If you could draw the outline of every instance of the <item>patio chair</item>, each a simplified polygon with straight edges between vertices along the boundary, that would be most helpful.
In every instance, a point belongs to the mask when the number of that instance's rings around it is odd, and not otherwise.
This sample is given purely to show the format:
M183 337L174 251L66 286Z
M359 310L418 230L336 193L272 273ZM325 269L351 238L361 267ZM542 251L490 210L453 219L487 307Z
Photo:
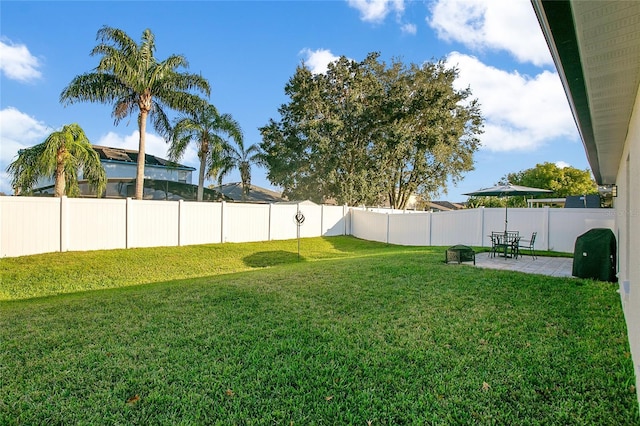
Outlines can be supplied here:
M493 257L497 254L506 258L517 258L518 251L518 246L520 239L518 231L514 231L498 232L494 231L490 236L491 242L491 252L490 256Z
M528 240L523 240L521 239L518 245L517 250L517 256L521 255L520 254L520 249L530 250L529 251L530 255L531 255L534 261L537 257L535 253L534 246L537 233L538 232L533 232L531 238Z
M495 257L496 253L500 248L504 248L504 245L502 243L502 239L504 238L504 234L502 233L497 232L493 232L490 236L491 242L491 257Z

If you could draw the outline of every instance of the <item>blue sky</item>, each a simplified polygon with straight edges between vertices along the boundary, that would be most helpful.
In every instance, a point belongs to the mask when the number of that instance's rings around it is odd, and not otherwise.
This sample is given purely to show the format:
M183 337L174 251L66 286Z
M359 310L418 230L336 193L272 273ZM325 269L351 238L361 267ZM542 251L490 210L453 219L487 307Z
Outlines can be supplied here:
M436 198L464 202L464 193L491 186L508 173L523 170L547 161L587 170L588 162L558 76L529 0L307 1L109 1L34 2L2 0L0 10L0 192L12 193L5 167L16 158L18 149L41 143L49 133L71 123L79 123L93 144L138 149L136 116L114 126L110 105L83 103L62 107L58 96L75 76L92 71L99 59L88 54L97 44L96 33L104 25L121 29L139 43L143 30L149 27L156 37L156 56L160 61L172 54L183 54L189 62L188 72L202 74L212 85L210 100L222 113L229 113L241 124L247 145L261 142L258 128L267 124L270 118L279 119L277 108L288 101L283 88L302 60L316 72L323 72L328 62L344 56L361 62L369 52L380 52L382 60L400 59L407 64L442 59L459 69L458 87L470 87L486 119L481 149L475 154L475 170L466 174L464 180ZM151 130L147 137L147 153L166 158L167 144ZM252 184L272 188L264 169L254 167ZM197 168L196 150L189 150L181 162ZM224 182L239 181L239 175L233 172Z

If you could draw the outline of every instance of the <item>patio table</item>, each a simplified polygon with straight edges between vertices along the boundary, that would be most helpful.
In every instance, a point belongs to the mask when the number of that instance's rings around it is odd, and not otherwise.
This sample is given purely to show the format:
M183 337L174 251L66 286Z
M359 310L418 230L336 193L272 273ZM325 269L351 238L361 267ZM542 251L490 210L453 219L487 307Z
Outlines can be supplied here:
M501 231L499 232L493 232L490 236L492 243L492 256L495 256L496 252L500 256L506 258L518 258L518 247L520 239L519 231Z

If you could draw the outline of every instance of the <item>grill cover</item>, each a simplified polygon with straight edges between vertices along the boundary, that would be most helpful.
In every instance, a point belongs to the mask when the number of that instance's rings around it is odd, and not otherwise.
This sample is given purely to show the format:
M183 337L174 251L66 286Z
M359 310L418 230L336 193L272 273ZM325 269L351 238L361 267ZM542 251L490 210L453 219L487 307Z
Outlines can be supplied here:
M594 228L577 237L574 249L574 257L572 271L573 276L581 278L589 278L603 281L616 282L616 242L614 233L609 228Z

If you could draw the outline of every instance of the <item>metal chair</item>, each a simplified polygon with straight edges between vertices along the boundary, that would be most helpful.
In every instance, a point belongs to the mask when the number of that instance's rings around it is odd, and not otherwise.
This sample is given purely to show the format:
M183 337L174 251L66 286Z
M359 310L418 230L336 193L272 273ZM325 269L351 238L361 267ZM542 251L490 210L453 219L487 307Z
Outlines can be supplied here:
M498 232L494 232L490 235L491 243L491 257L495 257L496 253L499 249L504 247L502 244L502 240L504 236L504 233Z
M517 258L517 254L518 244L520 239L518 231L507 231L503 232L492 232L491 236L490 236L492 244L491 253L491 257L495 257L496 252L499 256L501 252L505 258L510 257Z
M517 247L517 256L521 255L520 254L520 249L530 250L529 251L531 256L534 261L537 257L535 253L534 246L537 233L538 232L533 232L530 240L523 240L521 239Z

